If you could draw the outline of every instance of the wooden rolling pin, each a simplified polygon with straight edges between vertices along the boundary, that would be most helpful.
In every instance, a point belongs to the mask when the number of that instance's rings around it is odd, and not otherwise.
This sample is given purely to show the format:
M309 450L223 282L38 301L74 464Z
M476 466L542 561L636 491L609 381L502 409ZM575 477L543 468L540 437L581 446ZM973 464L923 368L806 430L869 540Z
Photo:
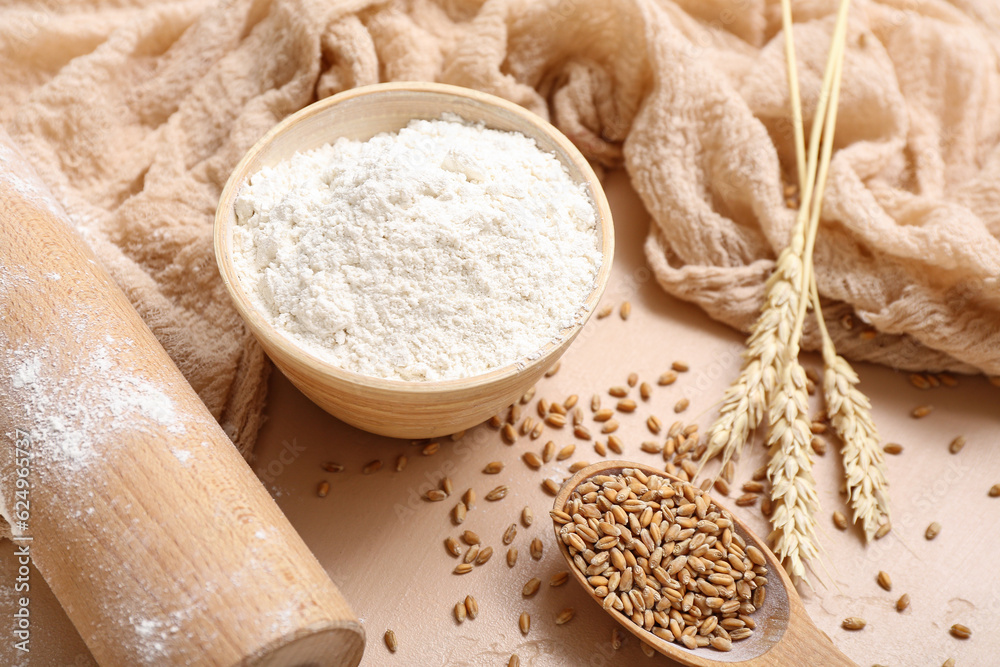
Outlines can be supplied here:
M65 216L0 132L0 439L0 490L3 515L12 523L15 553L25 547L100 665L357 665L363 652L364 631L335 586L117 286L65 220Z

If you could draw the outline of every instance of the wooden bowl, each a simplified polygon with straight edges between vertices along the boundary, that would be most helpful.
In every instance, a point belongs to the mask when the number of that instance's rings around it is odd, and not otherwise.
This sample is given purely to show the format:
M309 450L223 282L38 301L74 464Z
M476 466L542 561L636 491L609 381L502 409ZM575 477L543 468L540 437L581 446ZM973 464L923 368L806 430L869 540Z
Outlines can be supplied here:
M468 89L440 84L410 82L372 85L351 90L310 105L281 122L252 147L236 167L222 193L215 220L214 239L216 257L223 281L241 316L276 366L308 397L327 412L350 424L373 433L402 438L428 438L455 433L480 423L502 410L526 392L564 353L594 310L606 286L612 262L614 238L611 212L600 184L584 157L563 134L535 114L502 99ZM235 221L234 201L241 186L262 167L274 165L300 151L312 149L344 137L364 141L378 133L399 130L413 119L435 119L448 112L499 130L517 131L535 140L541 149L554 154L566 167L572 179L585 184L596 208L602 259L594 288L584 304L585 314L533 356L480 375L455 380L416 382L378 378L347 371L304 350L297 342L276 330L251 303L234 267L232 235Z

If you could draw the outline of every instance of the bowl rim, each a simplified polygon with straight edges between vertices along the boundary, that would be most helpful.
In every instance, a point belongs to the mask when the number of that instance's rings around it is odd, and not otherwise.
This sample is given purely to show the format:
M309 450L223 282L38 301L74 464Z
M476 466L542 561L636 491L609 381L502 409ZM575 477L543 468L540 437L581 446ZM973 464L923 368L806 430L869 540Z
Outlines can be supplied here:
M390 82L357 87L317 101L284 118L254 143L236 165L221 192L213 225L213 243L216 262L225 287L242 319L258 339L265 338L267 342L260 341L270 357L270 348L277 348L283 357L293 359L309 367L310 373L379 391L422 393L463 391L492 384L517 375L527 368L541 363L564 348L563 344L575 337L593 314L607 286L614 255L614 227L609 204L599 180L584 156L564 134L543 118L525 108L493 95L455 85L427 82ZM240 284L232 257L233 252L229 221L237 192L249 176L248 166L282 134L300 122L325 112L336 105L370 95L392 95L398 93L463 98L485 106L496 107L527 126L533 126L558 146L582 175L593 201L601 238L600 243L601 259L593 290L589 293L575 322L544 343L534 356L521 356L511 363L468 377L439 380L404 380L372 376L345 369L317 355L277 329L254 305Z

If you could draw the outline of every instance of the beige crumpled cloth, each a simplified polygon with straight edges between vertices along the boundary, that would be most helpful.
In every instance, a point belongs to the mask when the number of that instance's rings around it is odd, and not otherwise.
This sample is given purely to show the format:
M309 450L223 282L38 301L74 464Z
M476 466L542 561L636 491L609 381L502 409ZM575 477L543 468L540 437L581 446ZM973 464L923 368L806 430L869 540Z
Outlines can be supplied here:
M391 80L435 80L476 88L513 100L552 120L594 161L609 167L624 165L652 218L646 251L658 282L670 293L700 305L713 317L745 331L754 319L774 257L787 241L794 214L786 206L784 188L796 174L777 0L315 0L158 1L154 0L16 0L0 9L0 121L94 243L106 265L199 394L245 453L250 452L261 418L268 363L231 307L213 264L211 225L220 190L238 159L274 123L315 100L351 87ZM834 155L816 254L818 280L837 345L846 355L908 369L1000 372L1000 70L1000 9L993 0L855 1L852 13ZM815 108L836 2L812 0L793 3L806 120ZM858 322L851 330L840 322L850 312ZM811 328L805 345L817 343Z

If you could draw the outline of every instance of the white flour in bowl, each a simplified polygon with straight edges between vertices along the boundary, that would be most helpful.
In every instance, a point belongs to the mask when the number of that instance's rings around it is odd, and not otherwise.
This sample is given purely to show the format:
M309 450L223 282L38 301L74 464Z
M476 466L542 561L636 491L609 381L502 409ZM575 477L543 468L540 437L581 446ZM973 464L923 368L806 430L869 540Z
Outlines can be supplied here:
M261 170L244 185L235 201L234 263L245 291L274 326L315 354L347 370L371 376L413 381L453 379L480 374L535 354L582 314L584 302L593 288L601 261L595 208L584 185L575 183L555 156L539 149L533 140L521 134L489 129L448 116L436 121L414 121L397 133L383 133L365 142L342 139Z

